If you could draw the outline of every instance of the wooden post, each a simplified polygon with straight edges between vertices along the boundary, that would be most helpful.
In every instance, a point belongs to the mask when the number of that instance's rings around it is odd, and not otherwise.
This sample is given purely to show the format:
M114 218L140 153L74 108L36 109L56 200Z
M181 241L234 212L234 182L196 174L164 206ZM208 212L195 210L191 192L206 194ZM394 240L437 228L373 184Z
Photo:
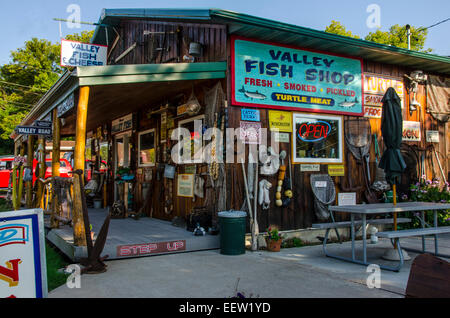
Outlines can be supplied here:
M74 171L80 169L84 171L85 163L86 128L87 114L90 88L86 86L80 87L76 121L76 139L74 155ZM83 212L81 192L80 191L84 184L80 184L80 179L74 175L73 178L73 216L72 216L74 236L74 244L77 246L87 246L83 216Z
M52 150L52 177L60 177L60 135L61 121L58 117L57 111L56 107L53 112L53 127ZM59 222L56 216L60 216L60 203L57 196L53 195L51 208L52 209L51 216L51 228L59 228ZM54 193L55 189L52 190L54 195Z
M33 170L33 163L34 155L33 157L34 151L33 153L34 143L34 136L30 135L29 137L28 135L27 148L27 168ZM33 203L33 197L32 199L33 193L33 181L27 181L26 184L26 207L31 210Z
M38 179L40 178L44 179L45 177L46 166L45 159L45 140L43 136L39 136L38 139L37 146L38 152L38 156L37 158L39 166L38 175ZM37 186L36 201L35 206L38 208L44 208L43 201L44 185L41 181L37 180Z

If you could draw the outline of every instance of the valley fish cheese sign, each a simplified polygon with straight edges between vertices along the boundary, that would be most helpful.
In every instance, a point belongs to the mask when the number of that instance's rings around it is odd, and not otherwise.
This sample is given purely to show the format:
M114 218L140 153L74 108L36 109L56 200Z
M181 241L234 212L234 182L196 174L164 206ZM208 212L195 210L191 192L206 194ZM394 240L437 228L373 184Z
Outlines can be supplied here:
M72 41L64 40L64 38L61 42L61 60L60 65L63 67L71 66L69 67L88 66L103 66L107 64L107 53L108 47L101 45L88 44Z
M32 210L26 210L0 213L0 298L40 298L47 297L47 283L43 211L42 209L34 209Z
M344 57L279 45L237 37L232 37L232 104L239 106L269 108L283 110L301 110L311 112L330 113L359 116L363 116L362 67L361 59Z

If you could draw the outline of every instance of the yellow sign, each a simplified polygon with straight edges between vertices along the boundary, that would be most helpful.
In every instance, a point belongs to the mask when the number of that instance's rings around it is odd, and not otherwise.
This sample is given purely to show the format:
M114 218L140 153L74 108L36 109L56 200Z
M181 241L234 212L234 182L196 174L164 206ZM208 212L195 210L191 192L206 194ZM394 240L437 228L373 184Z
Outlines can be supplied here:
M345 176L345 170L344 165L328 165L328 174L331 176Z
M281 132L292 132L292 115L290 112L269 110L269 128L272 130L277 129Z

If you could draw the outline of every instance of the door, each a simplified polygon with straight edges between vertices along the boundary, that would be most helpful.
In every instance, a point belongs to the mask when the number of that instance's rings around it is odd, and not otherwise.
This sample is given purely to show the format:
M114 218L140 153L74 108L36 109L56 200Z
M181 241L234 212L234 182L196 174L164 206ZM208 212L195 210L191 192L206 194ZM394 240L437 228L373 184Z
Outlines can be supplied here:
M114 160L114 180L117 176L117 170L121 167L125 168L129 168L130 164L131 152L131 146L130 141L131 135L131 131L116 135L114 139L114 151L115 155ZM123 189L123 185L118 184L115 181L114 191L114 195L115 201L124 198L121 198L119 190ZM121 187L121 189L118 188Z

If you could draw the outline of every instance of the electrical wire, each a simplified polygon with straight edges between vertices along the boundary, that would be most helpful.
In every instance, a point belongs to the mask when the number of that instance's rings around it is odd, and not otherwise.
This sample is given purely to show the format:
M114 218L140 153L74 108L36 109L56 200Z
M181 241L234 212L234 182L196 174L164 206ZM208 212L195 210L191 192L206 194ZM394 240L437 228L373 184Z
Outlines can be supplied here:
M443 20L432 25L428 27L422 28L420 28L416 31L419 31L429 29L436 26L446 22L450 20L450 18L446 18L448 19Z
M41 91L45 93L47 91L44 89L36 88L29 86L24 85L11 82L7 82L7 81L0 80L0 84L1 83L7 84L20 87L24 88L33 89Z

